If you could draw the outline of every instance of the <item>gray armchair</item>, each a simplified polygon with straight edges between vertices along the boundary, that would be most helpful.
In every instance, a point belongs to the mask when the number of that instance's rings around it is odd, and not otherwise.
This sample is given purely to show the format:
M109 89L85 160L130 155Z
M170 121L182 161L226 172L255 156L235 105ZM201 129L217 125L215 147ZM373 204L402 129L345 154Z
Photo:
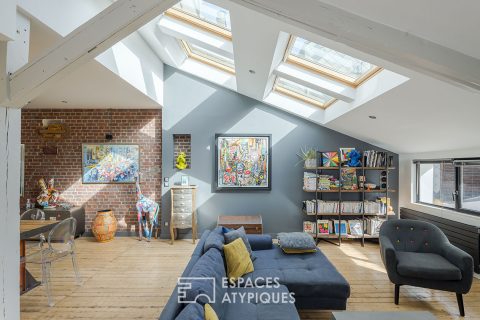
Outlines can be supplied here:
M380 240L381 256L391 282L395 284L395 304L399 304L399 290L401 285L408 285L452 292L456 292L460 314L464 317L463 294L468 293L471 287L473 278L473 257L451 244L443 232L433 224L416 220L389 220L383 224L380 230Z

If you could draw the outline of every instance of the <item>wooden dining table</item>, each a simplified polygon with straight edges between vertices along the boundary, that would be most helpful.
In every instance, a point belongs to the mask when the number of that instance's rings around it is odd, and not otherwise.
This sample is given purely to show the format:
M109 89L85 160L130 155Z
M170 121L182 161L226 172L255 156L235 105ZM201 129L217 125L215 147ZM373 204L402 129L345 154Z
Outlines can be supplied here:
M54 226L61 221L47 220L21 220L20 223L20 293L23 294L38 286L41 282L37 281L29 271L27 270L25 261L26 249L25 243L29 239L36 236L50 231Z

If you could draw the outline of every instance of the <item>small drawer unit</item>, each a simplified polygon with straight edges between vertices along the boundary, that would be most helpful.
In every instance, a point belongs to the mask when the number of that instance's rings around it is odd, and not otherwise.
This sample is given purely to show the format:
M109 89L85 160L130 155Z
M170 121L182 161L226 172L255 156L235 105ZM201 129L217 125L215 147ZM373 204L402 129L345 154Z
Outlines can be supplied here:
M193 243L195 243L197 230L196 223L196 208L195 206L196 186L175 186L171 188L171 218L170 223L171 243L173 243L175 236L175 229L185 229L192 228L192 237Z

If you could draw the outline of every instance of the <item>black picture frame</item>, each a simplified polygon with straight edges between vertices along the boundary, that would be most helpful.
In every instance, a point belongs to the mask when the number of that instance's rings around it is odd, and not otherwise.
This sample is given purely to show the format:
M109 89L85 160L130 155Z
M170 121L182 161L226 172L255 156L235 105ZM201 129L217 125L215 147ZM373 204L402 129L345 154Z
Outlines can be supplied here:
M215 155L214 159L215 165L214 164L215 172L214 177L215 181L214 182L215 190L218 192L235 192L239 191L244 192L271 191L272 187L272 134L221 134L217 133L215 136ZM268 142L267 169L267 186L262 187L254 186L230 186L226 187L219 184L219 140L222 138L237 138L266 138Z

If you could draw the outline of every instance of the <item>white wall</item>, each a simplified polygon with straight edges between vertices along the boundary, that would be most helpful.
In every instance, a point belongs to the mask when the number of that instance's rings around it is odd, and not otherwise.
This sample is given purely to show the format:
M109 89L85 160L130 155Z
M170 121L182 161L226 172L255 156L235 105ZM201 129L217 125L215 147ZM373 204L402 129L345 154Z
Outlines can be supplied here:
M480 156L480 148L476 148L474 149L470 149L450 151L411 154L400 154L399 159L399 188L400 192L399 197L399 201L400 207L404 207L420 211L444 218L480 227L480 217L461 213L446 209L415 203L415 196L416 192L415 187L415 167L412 161L414 160L429 159L440 159L457 158L476 157Z
M21 110L19 109L0 107L0 204L1 208L0 213L0 319L15 320L20 318L19 275L19 215L20 165L20 158Z

